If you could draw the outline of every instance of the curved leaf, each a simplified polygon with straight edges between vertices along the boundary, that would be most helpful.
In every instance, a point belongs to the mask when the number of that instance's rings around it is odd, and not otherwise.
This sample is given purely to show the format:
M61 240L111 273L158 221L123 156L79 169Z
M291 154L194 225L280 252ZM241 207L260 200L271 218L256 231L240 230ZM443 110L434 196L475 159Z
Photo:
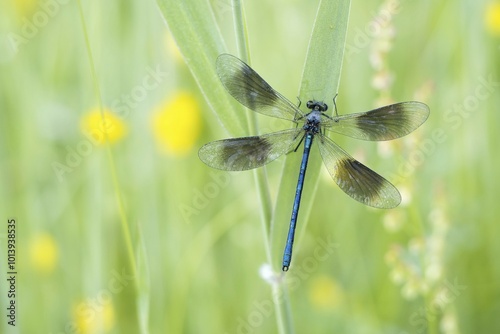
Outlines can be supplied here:
M216 114L225 129L233 136L239 136L247 134L247 125L246 112L243 107L226 92L221 84L215 68L217 56L226 51L224 42L220 32L211 7L207 0L194 1L157 0L160 9L184 59L211 108Z
M338 90L343 58L350 6L350 0L322 0L319 6L307 54L299 96L303 102L313 99L325 101L332 101ZM283 171L273 218L271 238L274 268L281 268L281 259L286 239L302 154L298 153L292 153L287 156ZM322 163L320 156L313 153L314 157L309 161L305 183L305 189L302 198L298 221L297 236L301 236L309 217L319 178L319 173ZM296 255L300 243L296 241L294 250ZM293 271L294 261L292 260L291 267ZM313 148L313 152L317 150Z

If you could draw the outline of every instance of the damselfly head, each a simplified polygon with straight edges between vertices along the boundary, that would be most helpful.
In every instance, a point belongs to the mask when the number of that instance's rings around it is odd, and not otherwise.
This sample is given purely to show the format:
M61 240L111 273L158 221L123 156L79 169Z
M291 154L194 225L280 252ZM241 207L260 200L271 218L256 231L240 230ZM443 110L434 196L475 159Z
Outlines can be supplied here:
M324 102L309 100L306 105L308 109L314 110L318 111L323 112L328 110L328 106Z

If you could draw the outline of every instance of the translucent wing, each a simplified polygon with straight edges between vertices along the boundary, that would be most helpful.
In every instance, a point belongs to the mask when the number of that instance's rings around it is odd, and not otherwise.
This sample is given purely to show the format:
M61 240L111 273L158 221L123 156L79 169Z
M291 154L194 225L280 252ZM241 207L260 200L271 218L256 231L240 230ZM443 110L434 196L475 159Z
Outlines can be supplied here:
M265 115L289 120L293 121L303 115L297 107L275 90L250 67L238 58L228 54L222 54L217 58L216 65L216 69L222 83L228 92L243 105L254 111Z
M412 132L425 122L429 115L429 109L427 105L419 102L404 102L386 106L366 112L340 116L322 123L327 130L352 137L358 139L376 141L390 140L404 136Z
M303 135L303 130L298 128L257 136L227 139L211 142L200 148L199 153L199 157L204 163L213 168L230 171L241 171L256 168L264 165L276 159L283 154L295 149Z
M388 181L381 176L353 158L330 139L326 136L320 135L318 142L321 155L324 163L328 171L336 183L343 191L354 199L366 205L378 208L395 208L401 201L401 196L397 189Z

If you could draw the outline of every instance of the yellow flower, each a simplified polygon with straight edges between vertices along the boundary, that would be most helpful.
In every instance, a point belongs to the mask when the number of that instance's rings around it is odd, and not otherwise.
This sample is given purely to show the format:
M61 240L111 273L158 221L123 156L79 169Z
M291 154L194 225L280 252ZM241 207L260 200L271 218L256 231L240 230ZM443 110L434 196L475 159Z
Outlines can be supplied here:
M36 236L32 241L30 247L30 256L31 262L33 266L36 270L45 274L51 273L54 269L57 263L58 257L58 248L53 238L50 234L46 233L41 233Z
M38 0L17 0L13 1L15 8L19 16L19 17L28 16L32 14L35 9L38 2Z
M309 298L312 304L316 307L320 309L330 309L335 308L342 302L343 296L342 290L336 282L329 276L321 275L312 279L309 288Z
M500 35L500 2L492 2L487 5L485 13L485 20L486 26L490 33L494 35Z
M111 143L117 142L125 136L127 132L126 124L118 117L108 109L104 109L104 120L98 107L90 111L81 118L81 129L87 136L93 138L93 142L98 145L103 145L106 139L106 133L108 141Z
M154 135L160 148L167 153L172 155L179 156L187 154L194 146L199 136L201 128L201 117L198 103L192 94L187 92L181 92L176 94L174 98L167 101L158 107L153 117L153 129Z
M100 298L100 295L81 302L74 308L73 313L76 328L78 332L84 334L109 332L113 329L115 323L115 313L112 302L108 300Z

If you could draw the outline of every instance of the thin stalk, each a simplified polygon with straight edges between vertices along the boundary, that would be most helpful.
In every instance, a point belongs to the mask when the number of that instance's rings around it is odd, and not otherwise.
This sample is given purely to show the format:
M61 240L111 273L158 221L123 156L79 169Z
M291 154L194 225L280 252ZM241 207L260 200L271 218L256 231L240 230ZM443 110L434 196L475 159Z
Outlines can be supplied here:
M271 262L271 251L269 245L270 224L272 215L272 206L270 193L267 180L267 175L265 167L254 170L254 176L260 201L261 212L261 216L264 227L266 246L266 252L268 257L268 261ZM245 15L240 0L233 0L232 5L233 11L233 15L238 54L241 59L250 65L250 56L248 38ZM250 134L257 134L258 130L256 113L252 111L247 113L248 130Z
M233 0L232 3L233 12L233 16L236 38L238 53L241 59L246 62L250 62L250 57L248 37L248 32L246 26L246 20L243 8L240 0Z
M266 254L268 263L272 264L272 254L270 240L272 213L272 206L270 193L267 180L267 175L265 167L254 170L254 176L260 201L261 215L261 219L265 243ZM293 333L293 323L291 315L291 311L290 302L285 287L284 283L280 284L273 284L272 289L272 296L275 307L277 325L279 334L289 333ZM248 33L246 27L246 22L243 8L240 0L233 0L232 3L234 23L238 52L241 59L250 65L250 58L248 38ZM258 134L257 118L254 112L247 113L248 127L250 133ZM279 295L287 296L280 301ZM284 291L280 294L280 289Z
M120 186L117 175L116 168L111 148L109 142L108 133L104 131L107 156L114 189L120 217L122 230L127 249L127 252L131 268L133 272L135 285L138 289L137 278L137 272L133 246L129 226L122 199ZM98 104L103 124L105 121L103 104L96 71L91 49L90 42L87 30L82 6L80 0L78 0L78 4L87 53L93 82L94 84L94 90Z

